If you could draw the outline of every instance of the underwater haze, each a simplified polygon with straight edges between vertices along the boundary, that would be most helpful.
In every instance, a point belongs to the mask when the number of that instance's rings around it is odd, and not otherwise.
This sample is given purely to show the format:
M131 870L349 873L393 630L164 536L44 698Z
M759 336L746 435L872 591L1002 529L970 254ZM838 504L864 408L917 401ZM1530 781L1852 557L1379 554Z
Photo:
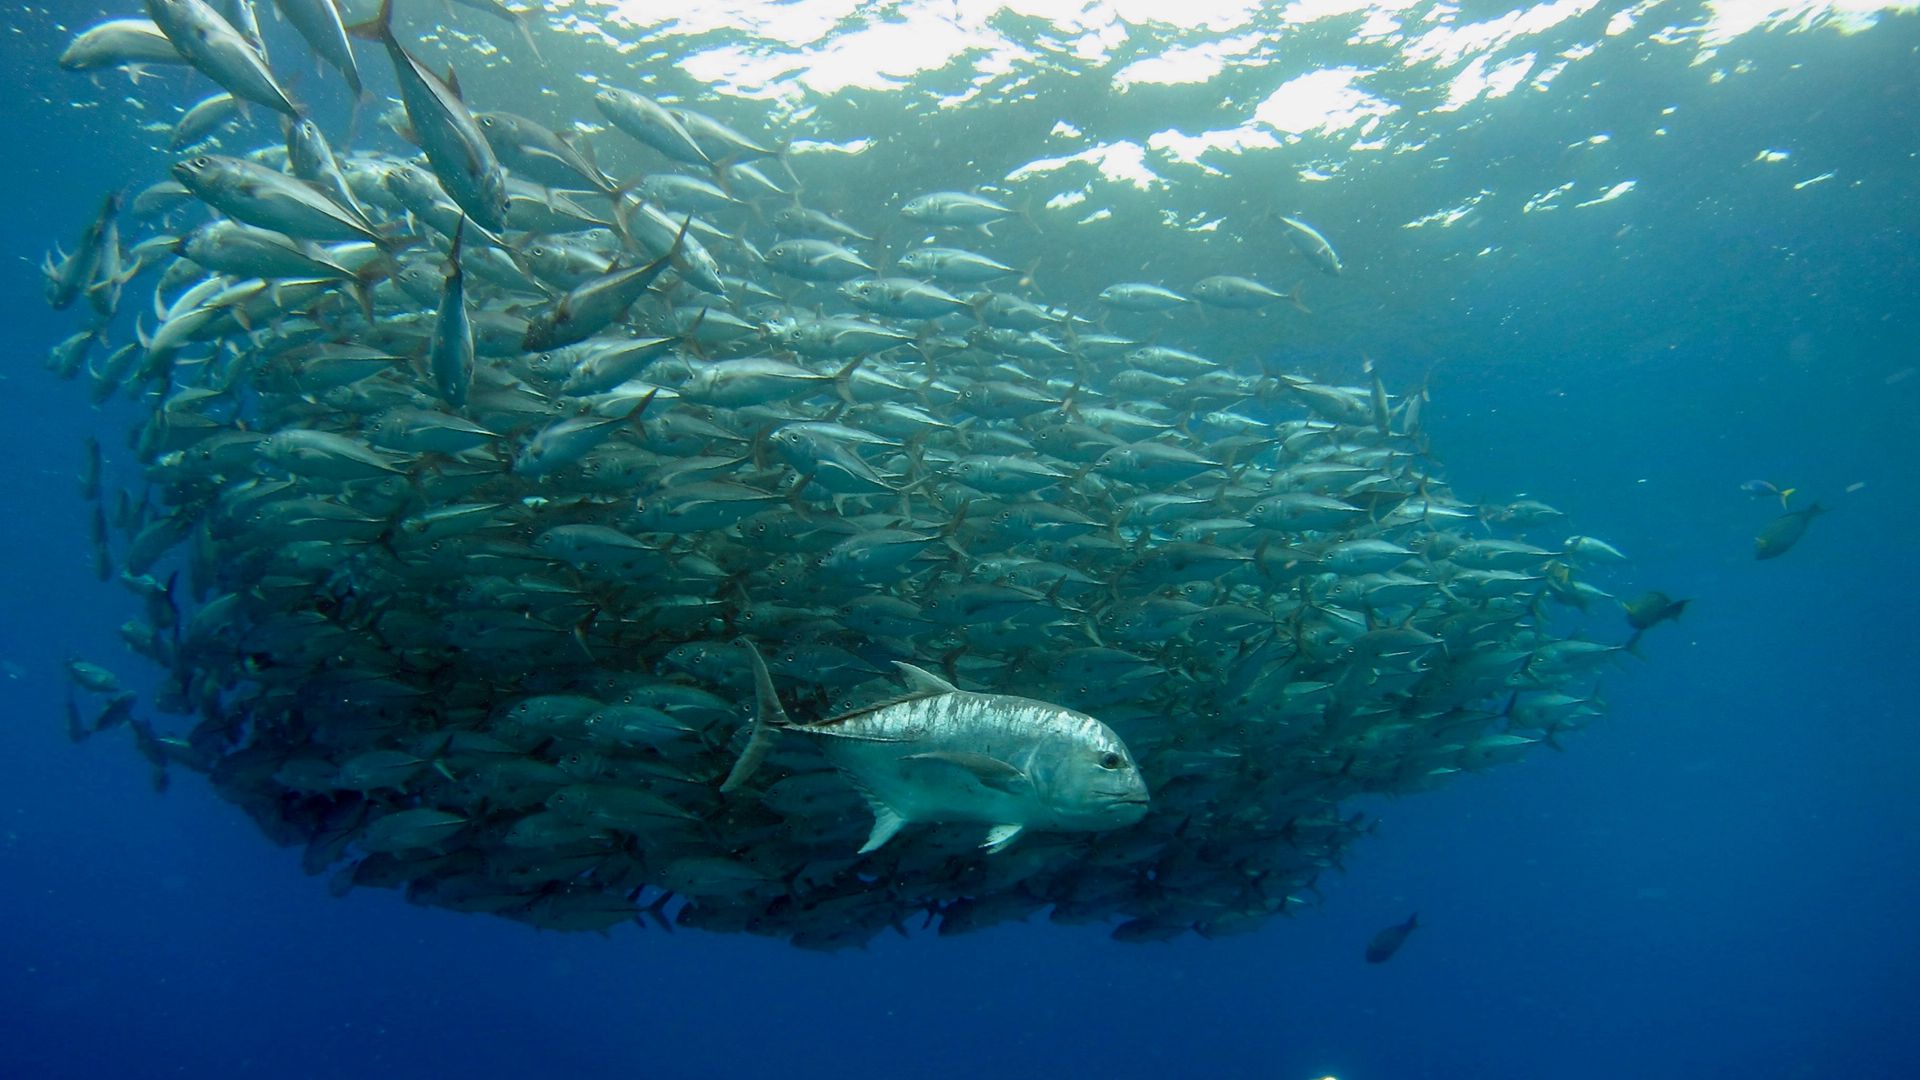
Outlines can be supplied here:
M11 87L0 176L11 521L0 657L0 1076L445 1076L1323 1078L1907 1077L1920 1074L1915 601L1920 520L1920 19L1908 0L1451 3L1425 0L658 3L560 0L358 0L19 4L0 43ZM183 60L160 27L75 53L90 26L214 16L223 46ZM295 114L339 155L339 186L287 149ZM975 706L1026 742L927 727ZM356 25L330 54L296 21L319 11ZM865 729L918 706L907 737Z

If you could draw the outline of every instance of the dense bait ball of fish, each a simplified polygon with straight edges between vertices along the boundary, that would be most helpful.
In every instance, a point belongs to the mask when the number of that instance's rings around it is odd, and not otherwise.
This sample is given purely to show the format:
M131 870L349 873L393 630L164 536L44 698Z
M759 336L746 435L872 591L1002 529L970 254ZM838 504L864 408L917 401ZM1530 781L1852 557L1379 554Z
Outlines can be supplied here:
M48 259L49 298L63 308L86 297L101 321L54 350L54 367L138 400L144 416L132 440L145 488L107 511L96 447L88 469L103 576L110 545L147 613L124 626L127 643L164 669L158 731L105 669L76 664L76 682L105 707L75 735L126 722L153 763L190 767L338 887L397 887L412 901L560 929L600 929L638 918L835 948L928 920L953 933L1044 911L1056 922L1111 922L1122 940L1242 931L1298 905L1369 823L1342 800L1429 789L1591 721L1594 671L1620 647L1555 633L1551 613L1606 596L1577 575L1618 552L1587 537L1546 549L1513 537L1558 515L1538 502L1486 508L1458 500L1429 457L1417 395L1327 384L1281 370L1269 351L1207 357L1173 346L1204 303L1221 319L1287 299L1284 291L1224 274L1187 287L1121 282L1072 310L1041 302L988 247L1025 225L993 197L938 191L898 208L933 240L882 252L879 221L846 222L800 205L771 147L703 115L607 86L597 99L609 130L565 138L509 112L476 113L377 23L422 157L368 150L337 157L312 121L292 122L286 152L187 155L123 217L112 199L73 250ZM1151 805L1120 827L996 834L988 851L977 823L917 823L881 844L861 791L814 741L775 732L753 772L721 788L746 746L755 686L750 640L796 726L899 695L896 660L968 689L1033 699L1097 716L1137 762ZM240 35L185 60L267 107L297 112ZM144 273L158 317L116 345L121 291ZM1286 221L1309 269L1339 274L1334 248L1305 223ZM1167 312L1151 343L1108 332L1104 312ZM599 166L624 155L644 161L643 182L616 182ZM175 34L121 29L155 63Z

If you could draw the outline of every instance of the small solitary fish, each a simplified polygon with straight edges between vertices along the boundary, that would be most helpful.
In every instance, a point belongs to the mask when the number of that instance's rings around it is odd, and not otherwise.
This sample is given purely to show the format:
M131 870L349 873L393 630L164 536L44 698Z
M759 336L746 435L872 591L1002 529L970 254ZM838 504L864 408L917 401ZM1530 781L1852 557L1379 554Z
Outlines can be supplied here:
M1296 249L1327 276L1338 276L1343 268L1342 261L1326 237L1310 225L1294 218L1284 216L1279 219L1288 228L1290 237Z
M1787 507L1789 498L1798 489L1790 487L1783 488L1768 481L1755 479L1740 484L1740 489L1755 498L1778 497L1784 511Z
M1678 619L1691 599L1674 600L1658 590L1648 592L1633 600L1624 603L1627 620L1630 626L1637 631L1642 631L1662 622Z
M1627 621L1634 630L1625 646L1629 649L1634 648L1646 630L1660 623L1677 619L1692 600L1688 599L1674 600L1661 591L1653 590L1623 604Z
M1816 502L1804 510L1784 513L1768 524L1755 538L1755 558L1761 560L1772 559L1784 554L1798 543L1813 518L1826 511Z
M1403 923L1390 926L1378 932L1371 940L1366 948L1365 957L1367 963L1382 963L1392 958L1405 942L1413 930L1417 928L1417 911Z
M1093 717L1041 701L1006 695L967 692L914 665L895 661L909 685L906 697L801 725L789 720L775 693L764 661L751 642L746 642L758 700L748 743L720 790L729 793L747 781L771 748L772 732L780 729L822 738L821 748L868 802L876 819L860 854L877 850L909 822L976 822L991 826L982 847L990 854L1005 849L1023 830L1100 831L1127 826L1144 818L1150 801L1146 783L1126 746L1112 730Z

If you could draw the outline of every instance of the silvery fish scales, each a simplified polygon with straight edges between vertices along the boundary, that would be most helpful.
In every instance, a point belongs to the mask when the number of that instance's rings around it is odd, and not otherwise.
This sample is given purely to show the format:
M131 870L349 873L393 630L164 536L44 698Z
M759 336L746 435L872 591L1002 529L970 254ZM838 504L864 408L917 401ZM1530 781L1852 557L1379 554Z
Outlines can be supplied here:
M752 738L722 790L732 790L744 782L767 750L768 728L783 728L821 739L821 749L866 799L876 818L861 855L881 847L907 823L974 822L991 826L983 845L990 853L1005 849L1026 827L1041 831L1100 831L1134 824L1146 815L1150 797L1139 769L1122 740L1100 720L1074 710L1019 696L967 692L914 665L897 662L912 691L907 697L800 726L787 721L757 650L751 652L759 703Z

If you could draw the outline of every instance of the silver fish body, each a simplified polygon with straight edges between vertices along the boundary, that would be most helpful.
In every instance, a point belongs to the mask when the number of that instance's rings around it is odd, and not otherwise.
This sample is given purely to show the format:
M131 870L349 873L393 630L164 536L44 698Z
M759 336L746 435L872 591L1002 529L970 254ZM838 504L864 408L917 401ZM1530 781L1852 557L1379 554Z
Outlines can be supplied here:
M71 71L92 71L115 67L126 68L136 71L149 64L184 65L190 63L152 20L128 18L109 20L95 24L77 34L59 58L59 67Z
M1343 264L1339 256L1328 240L1318 230L1304 222L1290 217L1281 217L1281 221L1288 228L1290 238L1298 251L1326 275L1337 276L1342 272Z
M378 41L387 49L411 128L444 190L477 224L493 233L506 228L507 205L506 175L475 118L450 83L433 73L397 41L391 29L392 0L383 0L379 13L371 22L354 26L351 32Z
M277 9L307 42L316 55L341 72L354 96L358 97L363 92L361 78L336 0L273 0Z
M294 117L300 112L274 76L258 49L221 14L202 0L147 0L147 11L155 24L194 67L237 96Z
M758 709L747 747L721 790L733 791L746 781L768 749L772 729L781 728L816 738L828 757L856 787L874 812L875 822L860 855L879 849L907 823L966 822L990 825L984 848L991 853L1001 851L1024 831L1102 831L1131 825L1146 816L1150 799L1144 779L1122 739L1092 716L1034 699L967 692L912 664L896 662L909 684L908 697L808 724L792 725L777 700L763 658L748 643Z

